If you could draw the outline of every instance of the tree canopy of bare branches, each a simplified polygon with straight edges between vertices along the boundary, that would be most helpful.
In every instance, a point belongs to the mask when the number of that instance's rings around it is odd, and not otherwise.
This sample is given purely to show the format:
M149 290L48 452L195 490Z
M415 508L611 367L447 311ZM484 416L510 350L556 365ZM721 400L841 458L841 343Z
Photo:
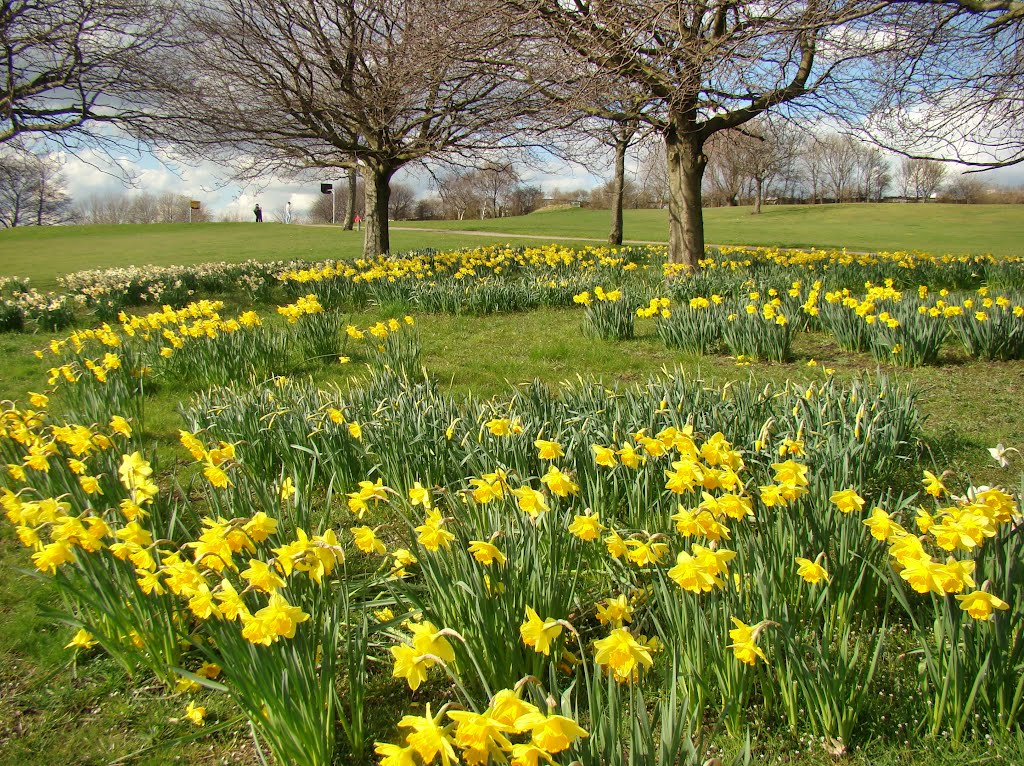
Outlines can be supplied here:
M622 114L654 127L664 137L669 185L669 260L696 266L705 249L700 188L708 160L704 147L709 138L720 131L738 128L759 115L797 99L821 96L842 86L837 75L846 65L886 44L885 39L868 33L862 18L878 6L851 0L750 0L716 0L698 3L680 3L669 0L625 0L613 3L579 0L507 0L521 15L522 25L538 30L547 43L572 60L570 84L591 92L597 82L624 84L645 96L643 108L633 115Z
M1024 163L1024 30L1024 4L1018 0L892 0L882 17L894 43L886 55L875 57L865 69L865 79L873 83L855 113L869 112L871 119L855 124L882 145L916 158L952 160L981 169Z
M206 156L235 157L238 169L254 175L271 170L358 166L365 181L365 254L372 255L389 252L387 219L390 180L399 167L431 157L481 152L498 146L516 134L529 103L524 89L501 59L514 57L514 39L504 33L492 7L467 0L295 0L283 4L258 0L221 0L213 5L193 0L187 34L192 43L182 48L177 65L189 87L166 87L163 119L150 125L150 135Z
M521 191L524 187L519 186L520 175L511 163L489 162L478 168L466 171L453 170L435 176L434 180L443 211L447 216L462 220L468 215L479 215L481 219L488 217L496 218L506 214L506 208L514 207L521 212L529 212L537 206L536 194Z
M910 158L904 158L900 168L900 180L903 196L907 198L913 198L920 202L925 202L936 195L946 176L946 167L943 163L933 160Z
M55 136L66 143L96 137L95 128L104 123L122 127L133 125L141 115L140 109L147 93L150 67L171 43L169 32L173 9L170 0L7 0L0 5L0 144L21 136Z

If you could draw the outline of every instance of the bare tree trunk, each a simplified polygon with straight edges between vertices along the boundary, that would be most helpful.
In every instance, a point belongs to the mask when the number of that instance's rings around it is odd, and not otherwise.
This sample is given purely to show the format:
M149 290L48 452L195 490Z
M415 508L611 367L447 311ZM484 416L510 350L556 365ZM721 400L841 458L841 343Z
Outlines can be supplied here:
M754 178L755 188L755 193L753 214L761 214L763 194L763 178Z
M693 133L684 133L676 126L670 126L665 134L669 193L669 262L686 264L695 270L699 267L698 263L704 254L704 231L702 209L702 181L708 158L703 150L703 141Z
M364 236L364 257L369 258L388 254L390 250L388 224L388 214L390 198L390 181L395 169L367 166L363 170L365 203Z
M610 245L621 246L623 241L623 206L625 175L625 156L629 143L629 139L620 136L616 142L613 186L611 200L611 211L612 221L608 240Z
M356 171L354 167L348 169L347 179L348 193L343 229L351 231L353 229L356 206L357 180Z

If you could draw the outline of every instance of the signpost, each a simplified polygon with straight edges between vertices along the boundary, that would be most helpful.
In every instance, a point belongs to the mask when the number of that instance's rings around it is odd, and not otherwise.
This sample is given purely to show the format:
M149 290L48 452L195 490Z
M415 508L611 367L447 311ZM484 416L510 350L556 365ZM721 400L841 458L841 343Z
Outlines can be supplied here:
M189 204L189 223L192 223L193 211L199 211L201 208L201 202L196 200L191 200Z

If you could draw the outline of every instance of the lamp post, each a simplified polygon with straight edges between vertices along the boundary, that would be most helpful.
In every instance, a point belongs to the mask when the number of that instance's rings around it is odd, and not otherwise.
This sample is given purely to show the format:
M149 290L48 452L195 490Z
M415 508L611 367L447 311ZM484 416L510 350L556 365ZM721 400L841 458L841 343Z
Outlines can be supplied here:
M332 201L332 225L336 223L336 213L335 198L333 186L333 183L320 183L320 189L322 194L330 194Z

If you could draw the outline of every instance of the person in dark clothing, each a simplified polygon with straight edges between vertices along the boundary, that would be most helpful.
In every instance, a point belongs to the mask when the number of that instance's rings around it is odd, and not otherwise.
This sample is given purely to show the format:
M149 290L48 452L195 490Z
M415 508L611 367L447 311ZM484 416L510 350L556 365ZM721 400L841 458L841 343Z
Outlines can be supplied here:
M263 222L263 217L262 210L259 204L257 203L254 208L253 212L254 212L256 222L259 223Z

